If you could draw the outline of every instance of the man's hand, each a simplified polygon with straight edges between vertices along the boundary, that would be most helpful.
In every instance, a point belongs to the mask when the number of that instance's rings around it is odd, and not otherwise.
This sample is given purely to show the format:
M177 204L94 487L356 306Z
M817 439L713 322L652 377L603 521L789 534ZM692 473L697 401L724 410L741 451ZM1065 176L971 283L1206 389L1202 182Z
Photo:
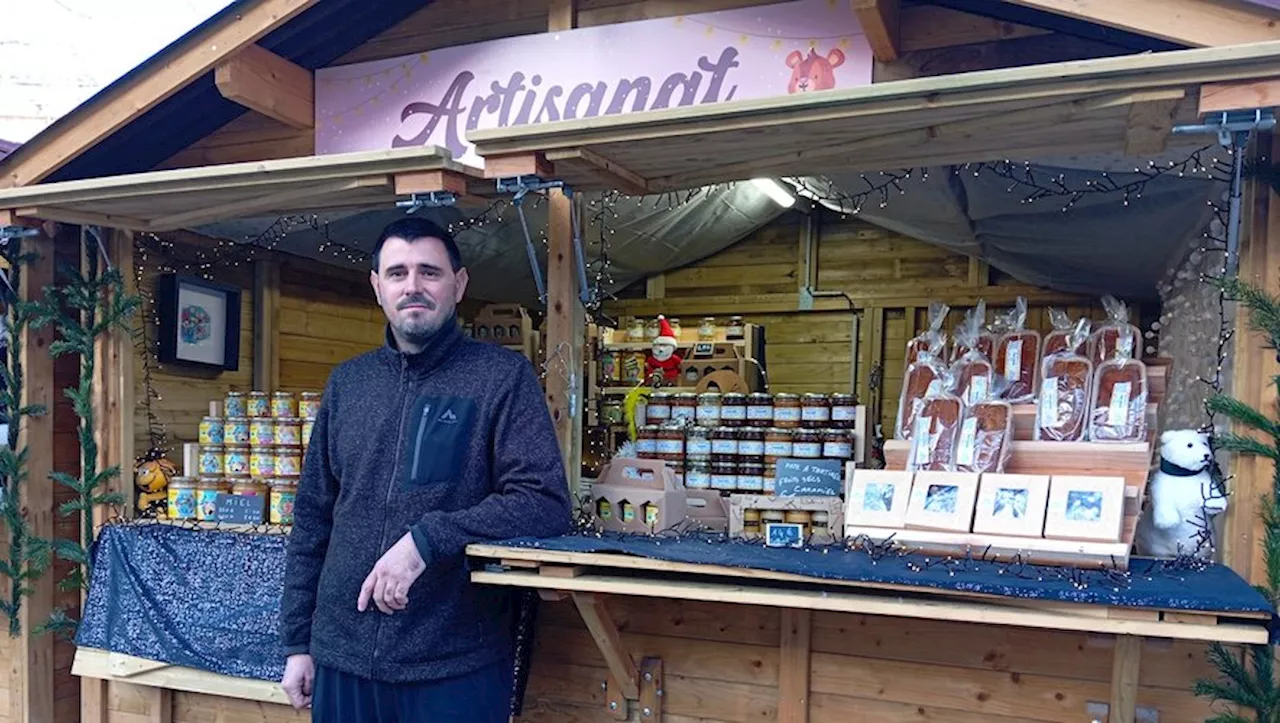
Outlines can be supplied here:
M294 708L298 710L310 707L312 699L315 669L313 659L309 654L297 654L288 656L282 682L282 686Z
M409 589L426 567L410 533L406 533L377 562L365 580L360 591L357 608L364 613L371 599L382 613L390 614L397 610L402 610L407 606Z

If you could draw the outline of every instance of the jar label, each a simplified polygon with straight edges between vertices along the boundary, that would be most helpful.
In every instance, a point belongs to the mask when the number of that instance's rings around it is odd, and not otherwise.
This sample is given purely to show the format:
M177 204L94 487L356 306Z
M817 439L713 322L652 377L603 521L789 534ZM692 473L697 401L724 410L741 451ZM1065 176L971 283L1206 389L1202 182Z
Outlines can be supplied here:
M168 514L171 519L191 519L196 517L197 506L195 489L183 488L170 488L168 498Z
M823 445L819 442L795 442L793 446L793 456L797 458L820 458Z
M732 490L737 489L738 475L734 474L713 474L711 477L711 486L713 489L726 490Z
M689 457L705 457L711 454L713 450L712 444L710 440L705 438L694 438L690 437L687 442L687 453Z
M299 413L301 417L308 419L315 419L318 415L321 405L320 401L302 400L299 404Z
M763 490L767 492L774 492L776 489L776 476L765 476L763 479Z
M678 455L683 453L683 440L678 440L658 439L656 442L656 452L659 454Z
M710 488L711 484L711 477L709 473L702 471L690 471L686 473L685 484L687 488L700 489Z
M759 491L763 490L763 477L756 475L738 475L738 489L753 491Z
M838 421L854 421L856 418L856 407L852 406L834 406L831 411L831 419Z
M772 406L763 405L755 406L748 406L747 413L747 419L756 421L769 420L774 418Z
M224 443L224 439L225 427L221 420L209 420L200 422L199 430L198 443L206 445L220 445Z
M711 422L715 422L721 419L721 408L717 406L698 406L696 413L696 418L699 423Z
M642 455L647 454L654 454L656 451L656 440L649 438L641 438L636 441L636 447L637 453Z
M773 418L775 421L790 422L799 421L801 417L801 410L793 407L774 407L773 412Z
M805 421L829 421L830 417L830 409L824 406L807 406L802 409L802 419Z
M747 413L747 407L740 405L733 405L731 406L722 406L720 409L720 417L724 420L733 420L738 421L746 419Z
M670 412L672 420L678 420L685 419L694 420L696 415L696 409L691 407L673 407Z
M669 419L671 414L671 409L669 405L659 404L651 404L646 407L646 416L651 419Z
M738 440L734 439L716 439L711 441L713 454L722 455L734 455L738 453Z
M227 397L224 402L224 413L226 417L242 417L247 416L246 404L243 397Z
M763 441L751 440L740 440L738 446L738 454L742 456L763 456L765 448Z
M764 455L774 457L789 457L793 452L793 444L791 441L781 442L775 441L771 442L767 441L764 444Z
M852 447L850 443L846 442L824 442L823 447L823 456L829 458L848 459L852 453Z

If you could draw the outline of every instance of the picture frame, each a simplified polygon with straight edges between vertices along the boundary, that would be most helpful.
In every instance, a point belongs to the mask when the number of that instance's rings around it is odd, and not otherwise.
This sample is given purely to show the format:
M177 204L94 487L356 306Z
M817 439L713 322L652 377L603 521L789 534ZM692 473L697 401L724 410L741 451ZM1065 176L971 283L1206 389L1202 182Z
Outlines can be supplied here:
M803 526L798 523L771 523L765 524L765 543L767 547L786 547L799 548L804 546Z
M920 471L915 473L906 519L906 528L961 532L970 532L979 484L979 474L950 472Z
M981 475L972 532L984 534L1041 538L1044 533L1045 519L1049 493L1050 477L1046 475L1006 474L989 473Z
M850 526L895 529L904 529L911 493L913 474L907 471L864 469L856 469L850 466L845 474L847 478L845 500L845 524Z
M221 371L238 370L240 350L241 289L233 286L188 275L166 274L156 279L156 300L159 329L158 358L160 362Z
M1121 539L1125 501L1125 478L1117 476L1055 476L1050 478L1050 490L1045 522L1044 537L1054 539L1105 542L1117 542Z

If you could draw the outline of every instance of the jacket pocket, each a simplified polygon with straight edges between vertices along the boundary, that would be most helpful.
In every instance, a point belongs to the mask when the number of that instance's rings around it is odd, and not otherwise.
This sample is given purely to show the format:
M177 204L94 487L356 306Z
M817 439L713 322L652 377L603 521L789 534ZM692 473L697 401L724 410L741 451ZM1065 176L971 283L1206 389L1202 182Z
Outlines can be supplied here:
M405 458L402 462L407 486L416 487L454 480L459 476L470 443L476 415L475 401L468 398L424 395L418 398L414 405L404 449Z

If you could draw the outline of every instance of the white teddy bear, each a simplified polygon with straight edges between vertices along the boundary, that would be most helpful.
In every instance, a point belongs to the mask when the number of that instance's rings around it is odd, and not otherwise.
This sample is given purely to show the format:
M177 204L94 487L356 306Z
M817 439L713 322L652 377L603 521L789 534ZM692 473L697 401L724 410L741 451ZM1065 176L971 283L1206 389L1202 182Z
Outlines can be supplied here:
M1181 554L1197 554L1205 558L1210 550L1199 549L1203 530L1212 523L1214 517L1227 509L1227 499L1213 482L1209 471L1214 461L1207 435L1192 429L1168 430L1160 436L1160 467L1152 476L1149 487L1150 506L1139 522L1136 541L1139 554L1155 557L1174 557Z

